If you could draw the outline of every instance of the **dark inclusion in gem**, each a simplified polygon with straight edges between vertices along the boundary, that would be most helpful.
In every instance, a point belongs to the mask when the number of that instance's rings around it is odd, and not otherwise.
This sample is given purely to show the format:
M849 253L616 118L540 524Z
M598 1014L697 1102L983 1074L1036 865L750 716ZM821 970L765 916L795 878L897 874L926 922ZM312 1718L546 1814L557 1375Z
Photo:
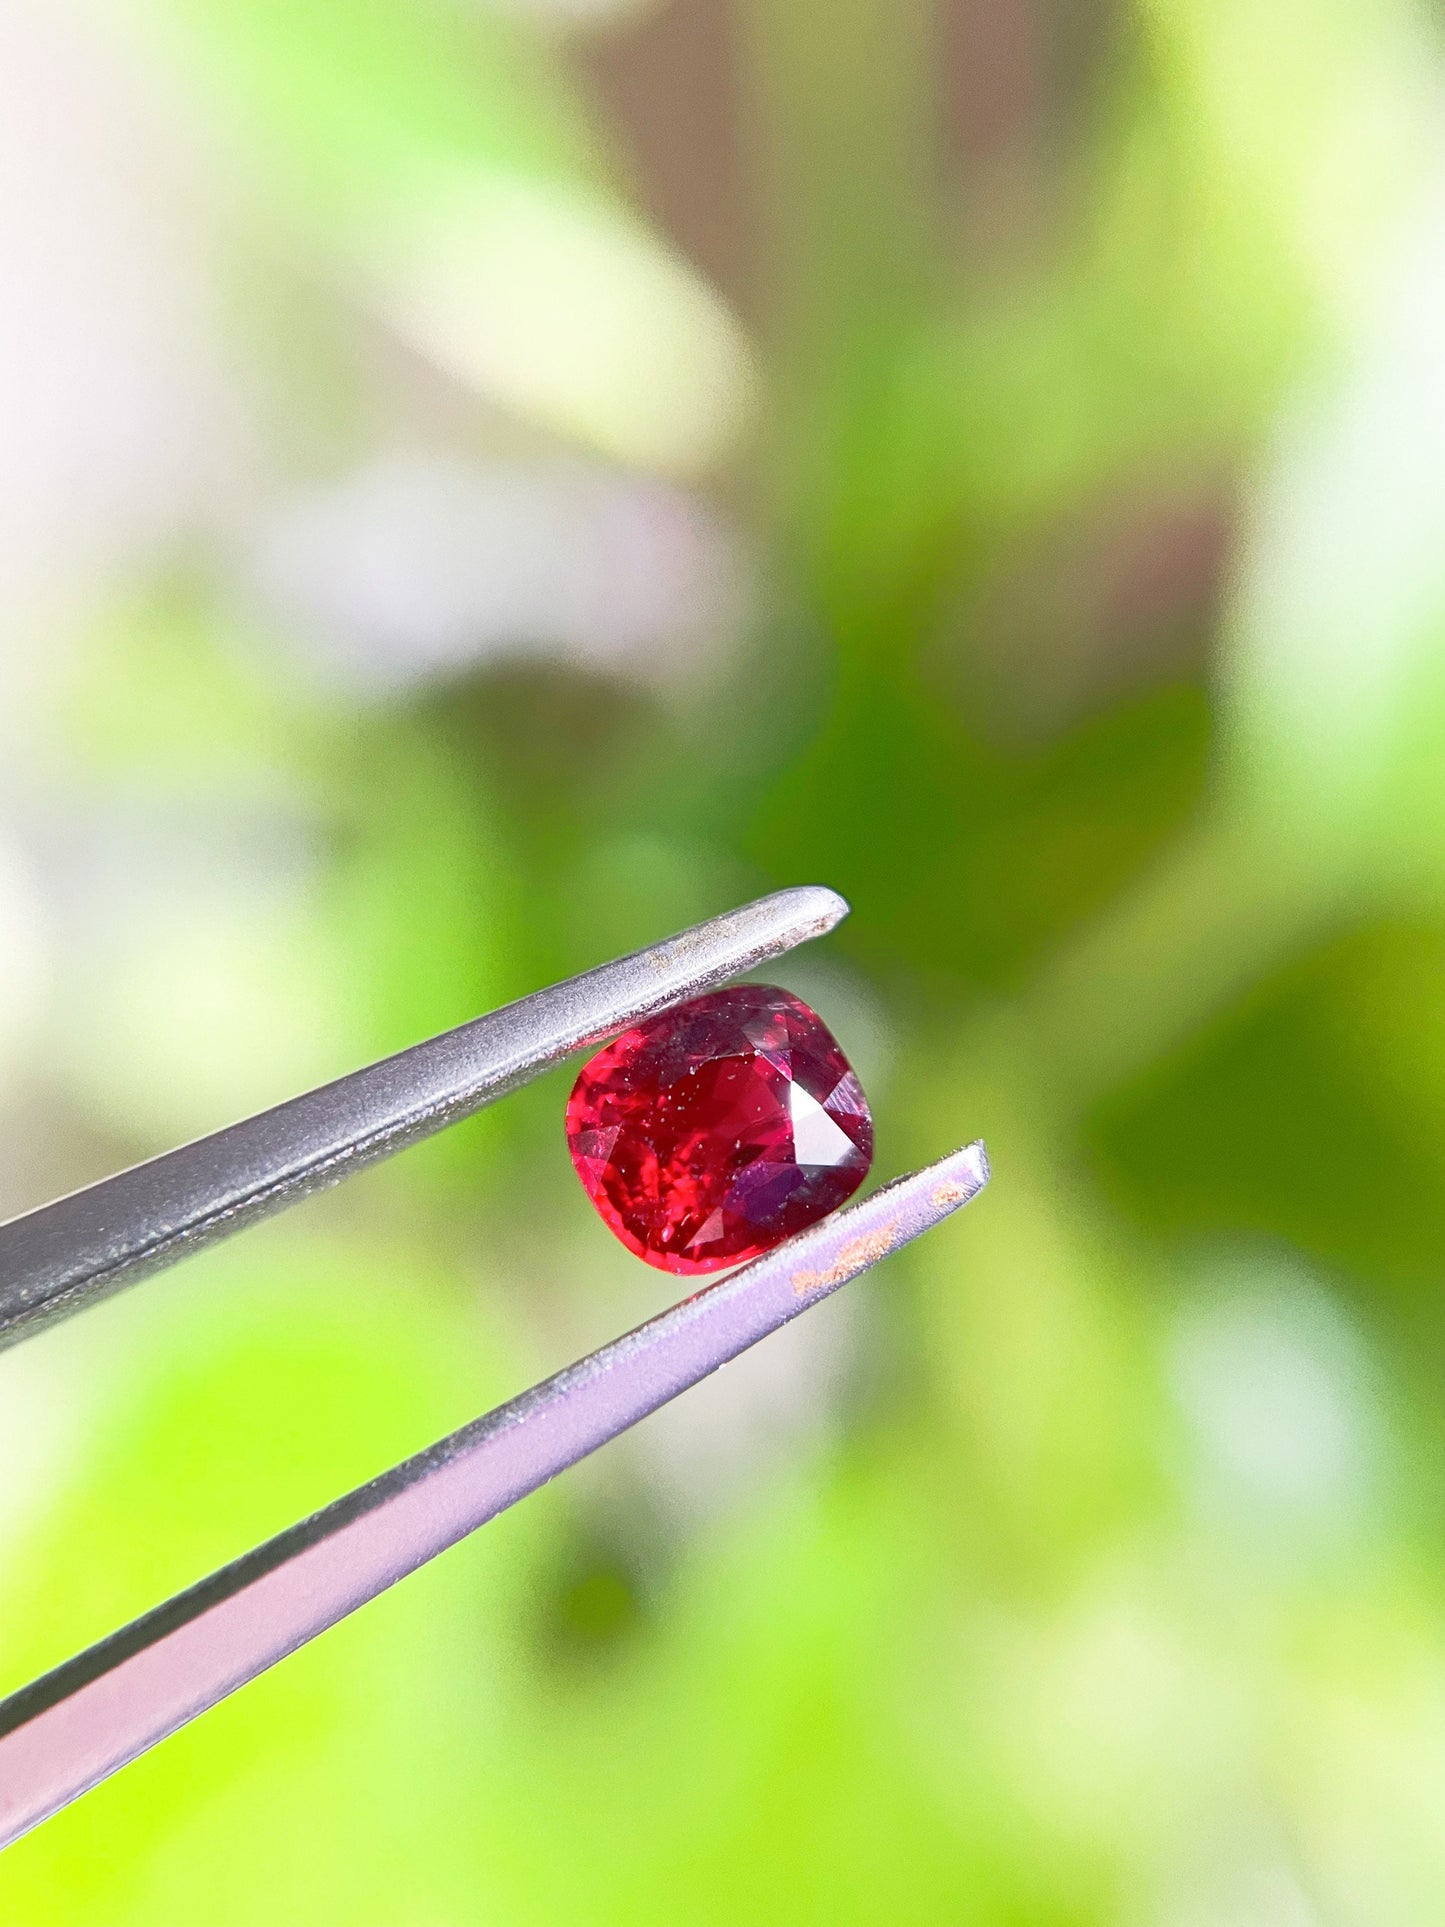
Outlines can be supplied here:
M683 1275L706 1272L758 1256L841 1205L868 1174L873 1152L873 1122L861 1086L832 1035L809 1007L783 990L744 984L699 997L626 1032L591 1058L577 1079L566 1111L567 1140L579 1177L602 1217L627 1247L652 1265Z

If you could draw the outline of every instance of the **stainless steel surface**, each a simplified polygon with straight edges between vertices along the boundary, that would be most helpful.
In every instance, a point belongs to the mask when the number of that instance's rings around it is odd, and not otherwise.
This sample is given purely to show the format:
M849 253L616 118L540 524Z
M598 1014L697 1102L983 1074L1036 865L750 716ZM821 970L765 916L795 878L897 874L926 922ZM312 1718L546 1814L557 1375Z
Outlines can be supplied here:
M984 1147L977 1143L881 1190L579 1362L267 1543L0 1704L0 1847L8 1843L336 1621L971 1199L988 1180Z
M569 1055L669 1005L707 990L834 927L848 911L845 901L825 887L802 887L776 893L527 998L0 1226L0 1347L249 1223L479 1109Z

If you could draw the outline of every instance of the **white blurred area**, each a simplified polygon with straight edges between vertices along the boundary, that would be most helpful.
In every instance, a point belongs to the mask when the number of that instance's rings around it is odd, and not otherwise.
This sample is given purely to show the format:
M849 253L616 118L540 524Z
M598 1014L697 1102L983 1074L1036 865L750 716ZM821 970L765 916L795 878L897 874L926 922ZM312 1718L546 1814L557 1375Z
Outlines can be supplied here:
M1237 1868L1228 1866L1211 1880L1199 1883L1207 1890L1191 1892L1160 1911L1157 1927L1326 1927L1322 1917L1308 1897L1295 1871L1282 1860Z
M196 157L160 78L147 71L101 13L76 0L0 0L0 428L0 728L16 724L21 693L43 665L36 660L107 582L198 522L243 464L244 421L214 326L198 221Z
M618 460L684 476L705 472L735 450L755 407L756 374L749 342L723 300L664 240L608 197L503 169L441 170L383 208L368 207L355 238L342 244L367 300L397 333L454 379L521 417Z
M1280 811L1303 855L1324 856L1349 876L1363 863L1396 888L1400 877L1422 876L1438 898L1442 694L1442 608L1445 602L1445 160L1436 106L1433 144L1394 219L1381 225L1351 320L1332 363L1301 384L1279 423L1256 489L1225 656L1227 715L1250 806Z
M665 678L714 653L740 621L745 579L735 543L716 516L692 495L648 477L563 457L525 462L470 460L446 453L403 450L378 454L341 480L280 497L265 513L248 548L246 566L258 600L290 643L327 678L382 692L501 656L537 653L602 671Z
M1176 1315L1169 1345L1169 1377L1192 1443L1191 1483L1206 1517L1256 1534L1277 1552L1325 1534L1362 1528L1381 1482L1384 1439L1369 1363L1360 1334L1344 1310L1299 1260L1287 1253L1265 1250L1217 1255L1202 1267L1196 1290Z
M16 729L23 690L39 683L97 597L215 541L274 604L282 637L362 683L393 683L527 645L602 666L656 666L716 640L738 618L737 546L698 498L648 472L698 472L731 450L750 405L751 350L706 280L639 223L575 188L478 170L423 181L407 199L357 210L365 247L337 236L335 258L315 257L303 224L289 238L332 326L391 328L469 403L495 408L539 450L525 463L488 459L485 432L466 458L408 447L404 392L351 396L379 445L309 466L327 479L298 488L295 447L280 444L260 398L266 330L247 338L247 302L271 298L263 286L236 301L235 259L244 259L248 193L205 102L181 98L174 71L147 46L138 15L77 0L0 0L0 700L0 728ZM318 424L285 421L278 432L313 447L335 431L318 402Z

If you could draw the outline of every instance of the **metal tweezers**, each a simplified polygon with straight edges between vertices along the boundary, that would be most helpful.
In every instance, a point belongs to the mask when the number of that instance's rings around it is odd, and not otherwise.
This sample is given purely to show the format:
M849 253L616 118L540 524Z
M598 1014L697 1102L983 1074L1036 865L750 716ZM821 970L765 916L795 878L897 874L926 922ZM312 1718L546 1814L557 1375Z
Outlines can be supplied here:
M6 1845L338 1620L970 1200L988 1180L984 1146L975 1143L871 1194L317 1512L0 1702L0 1846ZM778 892L521 1000L256 1116L0 1225L0 1345L11 1343L499 1099L573 1053L829 931L848 911L843 899L822 887Z

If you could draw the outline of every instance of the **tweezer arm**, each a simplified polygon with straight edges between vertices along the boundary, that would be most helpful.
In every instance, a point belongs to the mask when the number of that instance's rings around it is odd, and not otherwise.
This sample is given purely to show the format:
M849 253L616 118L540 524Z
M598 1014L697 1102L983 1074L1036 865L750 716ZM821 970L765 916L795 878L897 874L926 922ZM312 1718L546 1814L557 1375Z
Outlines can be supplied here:
M0 1225L0 1348L63 1316L486 1106L570 1054L672 1004L708 990L832 928L848 911L842 898L823 887L801 887L772 894L629 956L552 986L318 1089Z
M344 1616L970 1200L988 1179L984 1146L976 1143L883 1189L516 1398L241 1558L0 1704L0 1848Z

